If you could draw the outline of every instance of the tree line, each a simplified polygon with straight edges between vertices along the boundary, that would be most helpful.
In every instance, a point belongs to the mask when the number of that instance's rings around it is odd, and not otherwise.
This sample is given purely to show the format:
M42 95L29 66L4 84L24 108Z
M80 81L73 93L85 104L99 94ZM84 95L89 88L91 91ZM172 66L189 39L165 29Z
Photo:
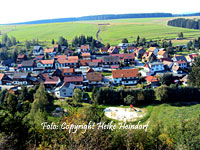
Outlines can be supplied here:
M178 19L169 20L167 24L170 26L180 27L184 28L195 29L200 29L200 20L198 19L199 20L194 19L190 19L180 18L176 18Z

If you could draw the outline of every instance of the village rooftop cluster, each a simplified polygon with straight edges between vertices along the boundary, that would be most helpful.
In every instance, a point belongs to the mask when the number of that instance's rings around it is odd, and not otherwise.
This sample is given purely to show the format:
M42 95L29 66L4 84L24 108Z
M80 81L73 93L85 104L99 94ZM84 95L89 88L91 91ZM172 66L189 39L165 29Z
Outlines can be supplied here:
M21 85L30 86L36 85L42 83L44 84L47 91L53 93L56 97L61 98L72 97L75 88L79 88L82 90L95 86L97 87L116 86L122 85L127 86L137 86L141 78L145 80L139 84L145 84L148 88L160 86L160 78L167 73L177 77L177 79L173 82L179 82L184 85L187 86L188 69L191 67L195 57L200 56L196 53L192 53L185 56L175 54L171 58L164 48L151 47L146 49L142 47L135 47L128 43L122 43L111 48L103 47L95 50L95 54L94 55L89 45L82 45L76 49L78 55L74 56L75 52L66 48L63 48L65 54L57 54L56 50L59 46L56 44L50 48L44 48L40 46L34 46L32 53L32 59L28 59L27 54L18 55L16 64L12 59L5 60L1 62L0 67L2 73L0 73L0 82L1 88L6 88L11 92L16 94L16 93ZM48 54L49 58L47 59L44 57ZM124 51L126 48L126 54Z

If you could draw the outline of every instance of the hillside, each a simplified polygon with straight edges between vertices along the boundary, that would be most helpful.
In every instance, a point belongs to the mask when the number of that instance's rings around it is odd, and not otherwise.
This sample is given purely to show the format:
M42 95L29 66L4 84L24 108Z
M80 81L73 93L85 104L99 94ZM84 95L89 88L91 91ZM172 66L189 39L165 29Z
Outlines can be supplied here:
M64 36L70 42L76 35L80 35L82 34L95 37L96 39L96 34L98 30L100 30L98 34L98 39L105 44L109 42L112 46L122 42L120 41L124 38L127 38L131 42L136 39L137 36L144 37L148 40L163 39L163 38L170 39L175 39L178 32L183 32L185 40L174 41L174 43L186 43L193 38L199 36L200 32L199 30L190 29L182 28L167 26L167 21L175 18L138 18L136 19L119 19L109 20L87 21L74 22L62 23L41 24L33 25L14 25L0 26L0 30L2 34L6 33L10 36L15 36L17 40L22 41L36 39L38 38L41 41L45 41L49 42L53 39L57 40L59 36Z

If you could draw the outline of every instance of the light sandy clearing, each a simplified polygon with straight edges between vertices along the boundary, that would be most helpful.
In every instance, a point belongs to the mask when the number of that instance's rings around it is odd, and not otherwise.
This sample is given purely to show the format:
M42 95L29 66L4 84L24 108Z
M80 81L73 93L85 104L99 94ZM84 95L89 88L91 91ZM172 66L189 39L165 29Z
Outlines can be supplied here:
M123 122L130 121L135 121L140 118L141 118L146 114L145 110L140 109L136 108L137 110L138 111L134 111L133 108L127 108L113 107L109 107L105 109L104 108L105 116L107 116L109 118L114 119L120 121L125 121Z

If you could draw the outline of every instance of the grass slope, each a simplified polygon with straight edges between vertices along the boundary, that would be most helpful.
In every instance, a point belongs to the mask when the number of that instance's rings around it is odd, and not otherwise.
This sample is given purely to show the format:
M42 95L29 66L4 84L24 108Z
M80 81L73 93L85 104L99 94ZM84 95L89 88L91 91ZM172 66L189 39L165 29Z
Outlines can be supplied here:
M181 40L174 40L173 43L177 44L182 43L186 43L194 38L200 36L200 30L196 30L167 26L167 21L175 18L141 18L137 19L123 19L105 20L77 22L59 23L44 24L30 25L20 25L0 26L1 33L8 33L9 36L15 36L19 41L32 40L33 38L37 38L41 41L46 41L50 42L53 39L57 40L59 36L63 36L70 41L77 35L81 35L82 34L92 36L96 38L96 33L100 27L99 39L105 44L108 42L112 45L120 44L123 38L127 38L131 42L136 40L137 36L144 37L148 39L163 39L161 38L171 39L176 38L178 32L183 32L184 36L187 39Z

